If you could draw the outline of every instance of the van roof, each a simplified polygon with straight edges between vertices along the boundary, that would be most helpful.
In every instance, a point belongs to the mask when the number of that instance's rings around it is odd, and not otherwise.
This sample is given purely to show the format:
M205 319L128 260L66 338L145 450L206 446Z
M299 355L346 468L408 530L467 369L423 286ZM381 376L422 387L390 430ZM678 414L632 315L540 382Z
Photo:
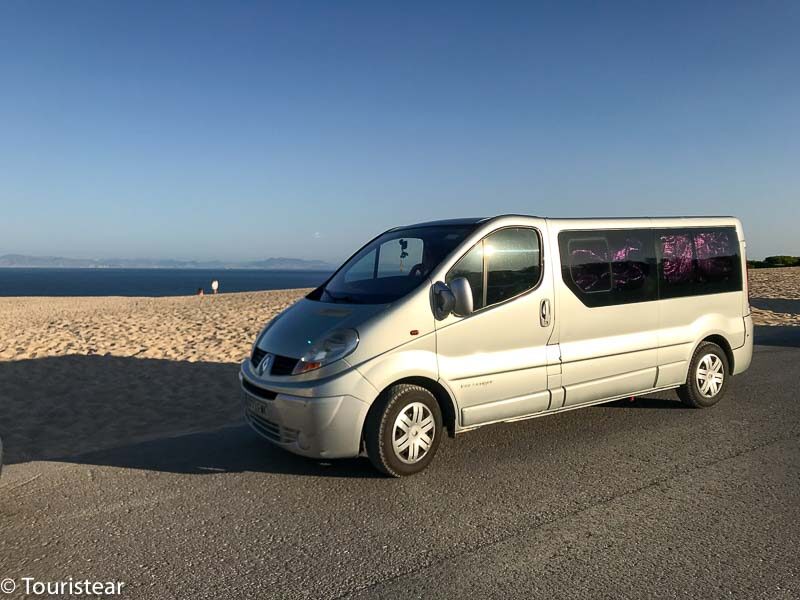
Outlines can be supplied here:
M544 217L514 213L508 213L487 217L479 217L438 220L400 226L389 230L423 227L443 226L476 225L497 219L508 217L544 218L550 221L597 221L601 222L646 219L662 220L679 219L735 219L736 217L725 215L682 216L678 215L670 216L653 217L649 216L629 217Z
M400 226L391 229L388 231L392 231L400 229L405 229L423 227L446 226L456 226L475 225L488 220L490 220L484 217L476 217L474 218L463 218L440 220L418 223Z

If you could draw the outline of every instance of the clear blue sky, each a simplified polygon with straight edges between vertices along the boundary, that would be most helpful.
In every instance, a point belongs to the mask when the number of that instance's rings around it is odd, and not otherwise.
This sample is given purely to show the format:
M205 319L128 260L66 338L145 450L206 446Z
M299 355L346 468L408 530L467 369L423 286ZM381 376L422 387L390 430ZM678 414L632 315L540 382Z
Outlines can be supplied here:
M520 212L555 216L734 214L744 219L751 256L800 252L800 2L550 2L546 3L396 2L81 2L5 0L0 7L0 252L90 257L239 258L285 256L339 260L378 231L393 225L438 218Z

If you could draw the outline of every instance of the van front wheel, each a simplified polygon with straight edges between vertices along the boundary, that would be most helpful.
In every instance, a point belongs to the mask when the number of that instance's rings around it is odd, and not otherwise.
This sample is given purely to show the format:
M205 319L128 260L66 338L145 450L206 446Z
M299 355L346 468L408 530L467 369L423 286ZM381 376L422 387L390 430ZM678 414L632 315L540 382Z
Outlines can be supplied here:
M434 457L442 436L443 428L441 411L435 397L425 388L410 384L398 384L389 388L377 399L368 416L365 429L365 442L368 455L372 463L379 471L394 477L412 475L425 469Z
M719 345L709 342L703 342L697 348L690 364L686 383L678 389L678 396L684 404L696 408L705 408L715 405L722 397L729 381L729 364L726 354Z

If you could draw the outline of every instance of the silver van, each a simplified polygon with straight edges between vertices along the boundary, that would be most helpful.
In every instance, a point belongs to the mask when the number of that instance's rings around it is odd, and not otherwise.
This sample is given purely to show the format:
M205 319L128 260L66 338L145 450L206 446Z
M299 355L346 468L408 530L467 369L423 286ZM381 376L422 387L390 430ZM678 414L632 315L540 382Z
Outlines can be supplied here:
M451 436L488 424L531 418L675 387L682 402L696 408L710 407L721 399L732 376L746 371L751 361L753 338L747 290L744 235L740 220L728 217L690 218L555 219L509 215L433 222L394 228L372 239L341 266L325 283L273 319L258 335L250 358L242 363L240 374L247 420L258 434L286 450L316 459L367 455L377 469L394 477L418 473L430 463L445 432Z

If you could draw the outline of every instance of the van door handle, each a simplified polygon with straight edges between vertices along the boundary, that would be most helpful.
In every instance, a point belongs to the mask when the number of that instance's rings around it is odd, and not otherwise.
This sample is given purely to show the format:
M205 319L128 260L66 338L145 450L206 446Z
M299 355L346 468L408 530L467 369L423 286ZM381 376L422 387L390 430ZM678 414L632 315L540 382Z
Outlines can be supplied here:
M543 299L540 304L540 325L543 327L548 327L550 324L550 303L549 299Z

